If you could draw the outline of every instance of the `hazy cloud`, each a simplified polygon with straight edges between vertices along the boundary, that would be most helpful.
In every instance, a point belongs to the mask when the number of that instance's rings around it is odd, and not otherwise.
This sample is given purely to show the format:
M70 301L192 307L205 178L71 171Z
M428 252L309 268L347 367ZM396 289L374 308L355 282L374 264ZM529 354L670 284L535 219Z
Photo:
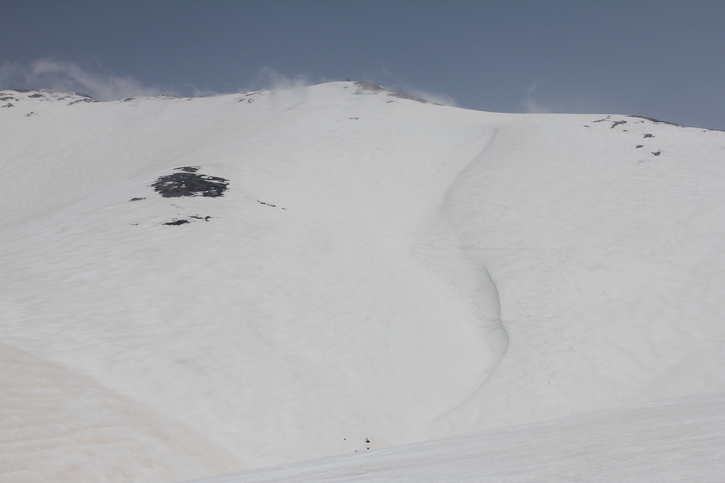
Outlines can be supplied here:
M311 85L312 84L304 75L300 74L291 78L284 75L269 67L265 67L260 70L258 77L262 89L271 90L292 90Z
M625 113L631 111L628 107L620 102L618 97L608 97L599 89L595 89L590 86L583 88L579 86L571 87L569 86L541 89L537 81L532 81L523 100L518 103L523 112L532 113Z
M212 97L237 93L237 91L231 92L221 92L203 88L199 88L196 86L191 84L187 84L187 90L190 90L190 97Z
M412 96L419 99L438 104L454 107L458 107L458 104L456 100L444 93L437 93L428 91L410 86L404 86L393 87L393 90Z
M174 94L168 90L153 86L149 86L130 76L120 76L103 72L92 72L75 63L48 59L40 59L26 65L6 63L0 64L0 86L7 88L36 88L53 87L71 91L83 92L101 101L116 100L136 95Z
M520 102L520 105L526 113L549 113L553 112L551 109L545 106L540 102L532 98L537 88L537 81L533 81L527 90L527 94L524 100Z

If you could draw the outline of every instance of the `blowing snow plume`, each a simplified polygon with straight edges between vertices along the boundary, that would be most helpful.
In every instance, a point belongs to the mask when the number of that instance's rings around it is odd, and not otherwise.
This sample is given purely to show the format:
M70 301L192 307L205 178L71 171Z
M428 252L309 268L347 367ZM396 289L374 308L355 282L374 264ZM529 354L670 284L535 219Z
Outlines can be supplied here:
M161 88L144 85L141 81L129 76L118 76L113 74L97 71L90 71L75 63L48 59L40 59L27 65L8 63L0 64L0 84L5 87L42 88L51 86L73 92L77 91L89 94L94 98L102 101L117 100L136 95L155 95L169 92L162 92Z

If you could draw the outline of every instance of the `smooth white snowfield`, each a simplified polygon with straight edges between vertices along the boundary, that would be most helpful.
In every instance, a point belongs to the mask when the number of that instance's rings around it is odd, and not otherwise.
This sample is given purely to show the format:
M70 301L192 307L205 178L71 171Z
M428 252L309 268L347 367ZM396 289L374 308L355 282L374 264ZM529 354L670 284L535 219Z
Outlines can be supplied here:
M193 483L286 482L499 482L655 482L723 482L723 448L725 444L725 392L717 392L638 406L614 409L490 431L475 435L425 442L373 451L360 455L345 455L284 466L198 480Z
M513 439L530 427L534 437L546 426L504 427L562 417L561 438L576 437L581 413L725 390L725 133L674 126L628 116L494 114L420 103L364 83L339 82L301 88L195 99L139 98L98 104L61 91L0 91L0 207L0 481L177 481L500 428ZM223 196L163 197L151 186L161 178L198 169L197 174L228 180ZM725 428L719 415L708 428L720 452ZM675 472L686 473L689 462L667 457ZM710 464L707 475L725 474L725 464ZM668 433L649 442L668 446Z

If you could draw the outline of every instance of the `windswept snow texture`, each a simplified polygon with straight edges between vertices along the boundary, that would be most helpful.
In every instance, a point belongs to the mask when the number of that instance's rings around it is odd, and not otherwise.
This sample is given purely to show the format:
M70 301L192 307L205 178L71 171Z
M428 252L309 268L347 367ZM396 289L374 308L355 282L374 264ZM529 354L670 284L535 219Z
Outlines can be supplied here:
M380 450L360 456L340 456L272 468L198 480L193 483L239 483L308 482L345 483L360 482L373 483L400 482L423 483L454 482L460 483L541 482L647 482L676 483L688 481L721 483L725 466L722 449L725 445L725 392L717 392L649 404L603 411L490 431L474 435L426 442Z
M422 103L366 83L339 82L301 88L205 98L136 97L116 102L85 102L86 96L54 90L0 92L0 131L2 138L0 197L0 355L3 361L0 389L0 481L177 481L343 454L367 458L383 448L487 430L471 452L488 452L497 430L516 448L515 438L561 438L532 470L547 474L543 460L560 447L564 482L568 466L593 469L571 441L583 435L572 427L600 417L586 413L648 403L725 390L725 133L675 126L639 117L611 115L520 115L479 112ZM635 429L653 456L637 459L639 467L661 464L657 455L685 445L677 434L658 430L667 415ZM722 450L723 420L713 412L706 439L692 441ZM624 435L616 432L591 449L604 458ZM527 460L512 460L509 480L496 473L496 481L530 481L514 469ZM675 475L689 463L670 457ZM536 422L562 417L549 427Z

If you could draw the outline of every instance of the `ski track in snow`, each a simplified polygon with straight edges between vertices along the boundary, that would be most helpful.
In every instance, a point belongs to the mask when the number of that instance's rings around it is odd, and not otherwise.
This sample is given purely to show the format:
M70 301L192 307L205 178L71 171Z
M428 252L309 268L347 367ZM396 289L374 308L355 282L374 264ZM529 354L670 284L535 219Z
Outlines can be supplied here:
M458 424L450 421L475 395L481 391L504 357L509 345L509 337L501 316L501 303L496 285L484 261L477 257L475 253L467 250L465 241L459 236L460 230L450 222L454 218L451 206L451 195L462 181L467 178L473 166L481 162L482 155L494 141L497 133L495 128L488 135L483 148L470 162L466 164L447 189L440 205L433 217L433 221L427 223L425 236L427 249L418 249L417 254L421 258L438 257L445 259L444 266L432 270L434 274L460 296L450 298L454 301L460 299L461 311L469 316L469 322L474 328L475 336L488 346L492 356L490 360L481 363L481 374L478 382L471 395L456 403L454 407L428 424L424 433L432 437L453 432ZM432 244L445 244L446 248L430 248ZM449 256L440 256L441 251L449 252ZM425 250L430 254L424 255Z

